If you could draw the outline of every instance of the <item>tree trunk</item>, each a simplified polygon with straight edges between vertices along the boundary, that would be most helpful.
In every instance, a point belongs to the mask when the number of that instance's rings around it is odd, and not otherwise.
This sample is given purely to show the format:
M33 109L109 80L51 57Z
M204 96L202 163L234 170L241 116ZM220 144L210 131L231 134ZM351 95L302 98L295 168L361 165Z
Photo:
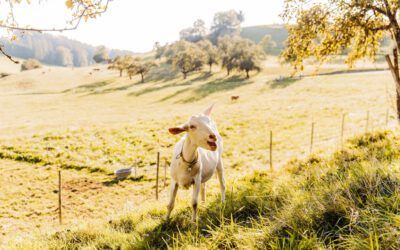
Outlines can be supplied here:
M187 73L185 72L183 72L183 76L185 80L187 77Z
M249 74L249 70L246 70L246 78L249 79L250 78Z
M212 63L210 63L209 66L209 73L213 72L212 71Z
M227 70L227 76L231 75L230 74L230 70L228 68Z
M145 74L141 73L141 83L144 83L144 75Z
M123 70L120 70L120 77L122 77Z
M398 51L397 49L393 49L393 63L389 55L386 55L385 57L390 70L392 74L393 78L395 82L396 88L396 99L397 117L400 122L400 77L399 66L398 55Z

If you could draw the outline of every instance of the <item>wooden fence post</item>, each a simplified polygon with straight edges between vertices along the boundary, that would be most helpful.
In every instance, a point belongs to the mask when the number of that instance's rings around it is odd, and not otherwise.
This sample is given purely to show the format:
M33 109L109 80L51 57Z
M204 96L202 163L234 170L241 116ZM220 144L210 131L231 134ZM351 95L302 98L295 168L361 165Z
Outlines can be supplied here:
M166 181L167 173L167 162L165 159L164 166L164 189L167 185Z
M270 170L273 171L273 156L272 152L273 148L273 133L271 129L270 133L270 137L269 152L269 159Z
M369 127L369 120L370 116L369 118L370 114L368 110L366 116L366 131L365 131L367 134Z
M386 129L388 127L389 117L389 109L387 109L386 111L385 124Z
M136 159L134 167L134 176L136 180L137 177L137 166L138 162Z
M314 128L315 124L316 123L312 122L311 127L310 143L310 154L312 154L313 147L314 137Z
M159 182L159 166L160 152L157 152L157 163L156 178L156 200L158 200L158 190L159 186L158 188L159 184L158 186Z
M62 201L61 190L62 192L61 183L61 170L58 170L58 209L59 223L61 226L62 222Z
M343 150L344 139L344 135L345 119L345 113L342 114L341 129L341 147Z

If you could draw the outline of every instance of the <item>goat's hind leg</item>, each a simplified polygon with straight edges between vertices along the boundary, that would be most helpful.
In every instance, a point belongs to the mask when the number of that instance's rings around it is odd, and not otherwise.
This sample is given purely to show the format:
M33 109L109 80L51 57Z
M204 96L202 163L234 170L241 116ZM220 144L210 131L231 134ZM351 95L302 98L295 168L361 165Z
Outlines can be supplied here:
M177 185L176 181L172 180L171 184L171 188L170 199L169 203L167 207L168 210L167 215L167 219L169 219L172 210L173 210L176 197L178 189L178 183Z

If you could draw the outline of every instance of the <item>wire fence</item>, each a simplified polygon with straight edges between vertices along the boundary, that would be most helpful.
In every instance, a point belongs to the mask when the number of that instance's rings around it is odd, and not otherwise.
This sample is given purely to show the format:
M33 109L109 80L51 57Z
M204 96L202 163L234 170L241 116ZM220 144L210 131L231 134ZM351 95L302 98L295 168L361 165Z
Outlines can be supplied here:
M391 113L389 108L383 114L378 112L378 114L367 111L364 112L344 113L330 124L330 126L323 125L319 126L318 120L312 119L308 125L308 129L291 137L290 140L293 142L301 142L293 144L292 148L283 148L281 141L274 139L279 137L279 133L272 130L269 131L269 147L267 155L269 156L268 163L269 170L274 170L274 167L284 164L288 161L288 158L303 158L318 152L322 152L329 153L333 150L338 150L343 148L346 140L355 136L368 132L372 132L375 130L392 130L396 129L398 125L396 115ZM281 138L281 140L287 140L287 138ZM282 157L274 157L279 155Z
M368 111L363 111L343 113L334 118L331 115L326 117L317 119L311 118L309 123L304 126L302 130L297 127L295 129L303 132L293 134L293 131L288 131L270 130L266 138L268 147L261 149L265 154L264 162L258 169L268 170L272 171L279 168L288 161L294 158L300 159L311 155L315 153L325 152L326 155L334 150L343 148L346 140L357 135L376 130L395 130L398 126L396 110L386 109L385 111L381 110L372 112ZM161 156L167 156L166 152L161 150L154 156L156 160L156 166L151 166L147 169L141 169L140 171L134 163L132 173L136 179L142 174L153 176L155 178L148 178L149 181L154 182L154 199L159 200L159 193L168 190L167 186L169 162L167 158ZM59 222L61 225L63 221L62 209L64 208L61 192L61 170L58 176L58 195L59 200L57 209Z

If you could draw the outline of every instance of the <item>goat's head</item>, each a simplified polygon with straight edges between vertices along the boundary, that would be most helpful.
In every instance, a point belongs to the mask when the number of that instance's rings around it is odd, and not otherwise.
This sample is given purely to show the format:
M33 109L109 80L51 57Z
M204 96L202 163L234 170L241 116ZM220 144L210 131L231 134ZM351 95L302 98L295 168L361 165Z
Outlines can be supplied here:
M169 132L172 134L179 134L186 131L191 141L198 146L208 150L215 151L217 150L217 132L215 126L212 121L210 116L213 106L213 105L206 109L203 113L198 114L191 117L188 122L177 127L169 128Z

